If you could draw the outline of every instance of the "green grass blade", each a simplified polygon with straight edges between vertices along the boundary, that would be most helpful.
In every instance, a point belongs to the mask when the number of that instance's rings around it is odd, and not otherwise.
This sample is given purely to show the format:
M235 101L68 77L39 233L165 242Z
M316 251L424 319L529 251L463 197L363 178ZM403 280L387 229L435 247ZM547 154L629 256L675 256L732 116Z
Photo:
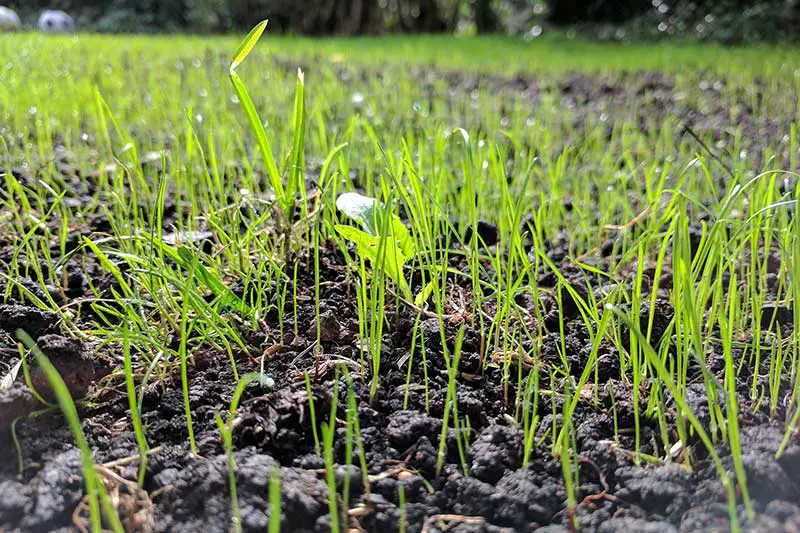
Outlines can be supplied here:
M267 21L263 21L252 30L240 45L231 64L230 77L240 103L245 112L252 131L255 135L265 163L267 167L270 183L280 203L285 203L286 197L281 178L264 125L249 94L236 71L236 69L247 56L253 48L266 27Z
M243 40L240 45L235 54L230 65L230 73L233 74L238 67L246 58L252 50L262 35L268 23L268 20L264 20L253 28Z
M304 157L305 116L304 81L304 72L298 68L294 107L294 135L291 162L285 200L285 208L287 215L291 215L290 210L293 209L297 193L302 185Z

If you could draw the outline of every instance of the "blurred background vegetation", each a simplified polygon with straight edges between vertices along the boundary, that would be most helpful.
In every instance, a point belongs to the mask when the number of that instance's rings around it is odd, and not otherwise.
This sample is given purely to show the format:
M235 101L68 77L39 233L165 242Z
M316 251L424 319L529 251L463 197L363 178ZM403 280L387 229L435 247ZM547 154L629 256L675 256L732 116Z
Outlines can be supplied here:
M164 32L217 33L246 30L263 18L270 18L272 31L310 35L355 35L393 33L504 33L532 38L553 30L608 40L679 38L720 41L730 43L764 40L794 40L800 37L800 0L349 0L17 0L9 2L30 26L39 10L46 8L63 9L73 15L81 29L109 32Z

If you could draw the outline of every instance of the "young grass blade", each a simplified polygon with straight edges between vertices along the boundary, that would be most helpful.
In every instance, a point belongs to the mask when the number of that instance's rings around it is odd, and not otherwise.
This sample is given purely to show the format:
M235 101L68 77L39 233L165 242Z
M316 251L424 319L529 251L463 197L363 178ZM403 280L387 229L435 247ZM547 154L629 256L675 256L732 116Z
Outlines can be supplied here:
M249 306L228 287L223 282L218 274L210 272L200 260L199 254L193 252L185 247L179 247L177 251L179 259L183 267L187 269L193 268L194 274L198 280L211 290L215 297L220 298L221 303L235 309L244 314L249 314L250 310ZM164 244L162 248L167 248Z
M281 178L264 125L249 95L236 70L250 53L263 32L267 24L266 19L256 26L248 35L241 44L230 66L230 78L242 107L245 111L252 131L255 134L266 165L272 187L279 202L284 204L286 196Z
M231 501L232 527L234 531L238 532L242 531L239 503L237 494L235 472L236 474L236 464L233 452L233 444L232 442L235 413L238 408L238 404L245 389L250 383L257 381L263 386L271 389L274 384L270 378L266 378L263 374L257 373L252 373L244 376L239 381L233 394L229 408L228 418L227 422L223 422L221 416L217 413L215 417L217 425L222 435L227 456L228 464L229 484Z
M596 332L593 336L594 340L590 355L578 382L571 400L564 405L564 420L571 420L580 400L582 389L587 382L594 368L600 346L611 317L611 312L607 309L603 314L601 321ZM569 429L569 424L564 424L558 437L555 447L558 450L564 449L560 445L567 436Z
M334 469L335 468L334 449L334 438L336 430L336 417L339 387L339 371L337 367L335 374L332 399L328 423L322 423L322 429L324 444L323 453L328 491L328 507L330 518L330 527L331 533L340 533L340 521L338 511L338 499Z
M269 493L269 514L268 533L280 533L281 519L281 482L279 469L277 467L270 476Z
M263 33L268 23L268 20L263 20L254 27L242 41L234 56L230 66L230 73L233 74L237 68L246 58L252 50Z
M123 331L123 357L125 378L130 414L136 440L140 453L140 465L138 477L138 485L140 489L143 485L146 472L147 462L149 447L145 436L139 411L137 406L135 385L133 375L131 357L130 334L129 324Z
M309 415L312 429L316 455L321 457L321 451L319 435L317 428L315 410L313 398L313 393L310 378L308 372L304 372L304 376L309 407Z
M303 184L303 163L304 156L303 152L305 129L304 73L298 68L294 107L294 135L291 162L289 173L289 179L287 185L285 203L284 208L287 213L287 217L291 214L290 210L294 208L296 196Z

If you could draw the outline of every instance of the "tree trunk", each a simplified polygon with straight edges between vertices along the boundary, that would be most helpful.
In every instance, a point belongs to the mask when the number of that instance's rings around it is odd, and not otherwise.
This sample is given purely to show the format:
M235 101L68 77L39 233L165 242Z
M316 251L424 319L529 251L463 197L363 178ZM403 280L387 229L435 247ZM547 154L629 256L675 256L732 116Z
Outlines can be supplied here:
M553 0L550 6L551 10L550 15L550 21L557 25L561 25L572 24L580 20L583 17L581 11L586 11L579 9L579 0Z
M419 5L419 15L418 20L421 31L428 33L432 33L441 32L446 30L446 24L442 17L436 0L420 0Z
M475 0L473 4L473 12L477 33L489 33L496 32L499 27L499 20L493 8L491 0Z

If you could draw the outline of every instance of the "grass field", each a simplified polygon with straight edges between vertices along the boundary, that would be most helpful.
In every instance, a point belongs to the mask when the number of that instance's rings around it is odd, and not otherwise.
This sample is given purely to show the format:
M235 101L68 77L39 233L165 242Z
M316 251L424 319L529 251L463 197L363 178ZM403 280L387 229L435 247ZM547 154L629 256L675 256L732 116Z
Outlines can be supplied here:
M311 40L265 36L261 40L232 38L0 35L0 329L0 493L19 495L0 504L0 531L45 531L67 526L90 531L633 531L789 531L800 523L800 304L800 221L796 217L800 165L800 53L789 47L728 48L683 44L598 44L556 37L536 39L413 37Z

